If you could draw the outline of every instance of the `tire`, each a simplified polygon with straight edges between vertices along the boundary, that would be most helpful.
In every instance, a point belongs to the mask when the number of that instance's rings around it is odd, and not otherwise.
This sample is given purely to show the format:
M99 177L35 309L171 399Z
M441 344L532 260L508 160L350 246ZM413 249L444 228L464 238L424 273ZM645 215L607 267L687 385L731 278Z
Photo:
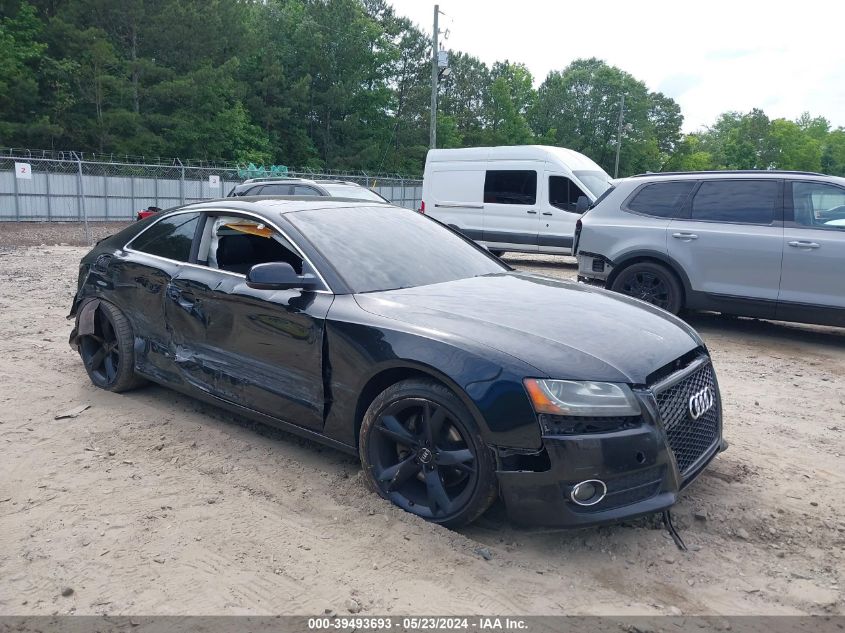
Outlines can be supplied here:
M653 262L636 262L620 271L615 277L610 290L646 301L676 315L683 309L683 289L675 274L666 266Z
M483 440L472 416L457 396L443 385L432 380L412 379L391 385L373 401L364 416L359 435L359 452L366 482L373 491L407 511L449 528L456 528L474 521L493 503L497 494L497 483L492 453Z
M97 309L94 321L95 325L94 334L79 336L79 352L90 379L95 386L113 392L123 392L142 386L146 381L135 374L134 367L134 338L130 323L118 308L102 300Z
M489 252L493 255L499 258L500 258L504 255L506 251L500 250L490 250Z

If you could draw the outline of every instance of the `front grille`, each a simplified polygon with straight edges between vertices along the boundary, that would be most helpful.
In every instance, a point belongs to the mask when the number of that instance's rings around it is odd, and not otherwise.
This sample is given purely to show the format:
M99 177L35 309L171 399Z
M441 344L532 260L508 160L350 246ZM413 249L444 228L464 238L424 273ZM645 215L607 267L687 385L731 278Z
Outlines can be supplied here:
M655 393L659 413L671 448L682 476L686 474L702 455L712 448L719 436L719 401L712 366L708 361L677 382L668 381L668 386L656 388ZM697 419L693 419L690 409L691 398L709 387L713 397L713 406Z

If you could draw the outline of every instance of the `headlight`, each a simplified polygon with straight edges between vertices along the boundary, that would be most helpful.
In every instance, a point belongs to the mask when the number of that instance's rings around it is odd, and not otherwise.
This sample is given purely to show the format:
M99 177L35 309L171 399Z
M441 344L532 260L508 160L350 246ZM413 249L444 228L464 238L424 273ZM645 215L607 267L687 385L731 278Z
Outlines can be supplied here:
M639 415L641 410L639 404L631 390L626 384L588 381L577 381L542 379L525 379L524 383L536 412L557 415L580 416L626 416Z

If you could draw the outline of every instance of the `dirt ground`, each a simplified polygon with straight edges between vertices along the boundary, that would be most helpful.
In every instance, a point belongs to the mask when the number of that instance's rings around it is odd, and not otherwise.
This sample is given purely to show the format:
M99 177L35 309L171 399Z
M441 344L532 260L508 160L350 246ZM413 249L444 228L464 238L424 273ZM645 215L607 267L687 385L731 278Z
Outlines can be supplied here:
M325 612L375 614L842 614L845 568L845 330L703 315L689 317L712 351L723 394L725 434L731 445L685 493L675 510L677 524L691 551L681 552L653 519L575 531L519 529L508 524L497 505L478 524L454 533L397 510L365 490L356 461L338 452L248 422L157 386L118 396L93 388L67 339L71 324L66 319L83 247L42 245L68 243L78 227L11 229L0 227L0 312L4 316L0 349L0 614L321 614ZM574 277L573 259L511 256L510 264L560 277ZM54 416L80 405L91 405L76 417L56 420Z

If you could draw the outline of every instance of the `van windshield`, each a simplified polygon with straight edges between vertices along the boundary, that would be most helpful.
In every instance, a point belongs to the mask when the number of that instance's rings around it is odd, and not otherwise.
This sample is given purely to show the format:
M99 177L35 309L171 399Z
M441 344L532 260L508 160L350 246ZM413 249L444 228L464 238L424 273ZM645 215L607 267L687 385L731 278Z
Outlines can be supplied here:
M576 177L588 188L596 199L607 190L612 185L610 177L606 172L599 170L578 170L573 172Z

